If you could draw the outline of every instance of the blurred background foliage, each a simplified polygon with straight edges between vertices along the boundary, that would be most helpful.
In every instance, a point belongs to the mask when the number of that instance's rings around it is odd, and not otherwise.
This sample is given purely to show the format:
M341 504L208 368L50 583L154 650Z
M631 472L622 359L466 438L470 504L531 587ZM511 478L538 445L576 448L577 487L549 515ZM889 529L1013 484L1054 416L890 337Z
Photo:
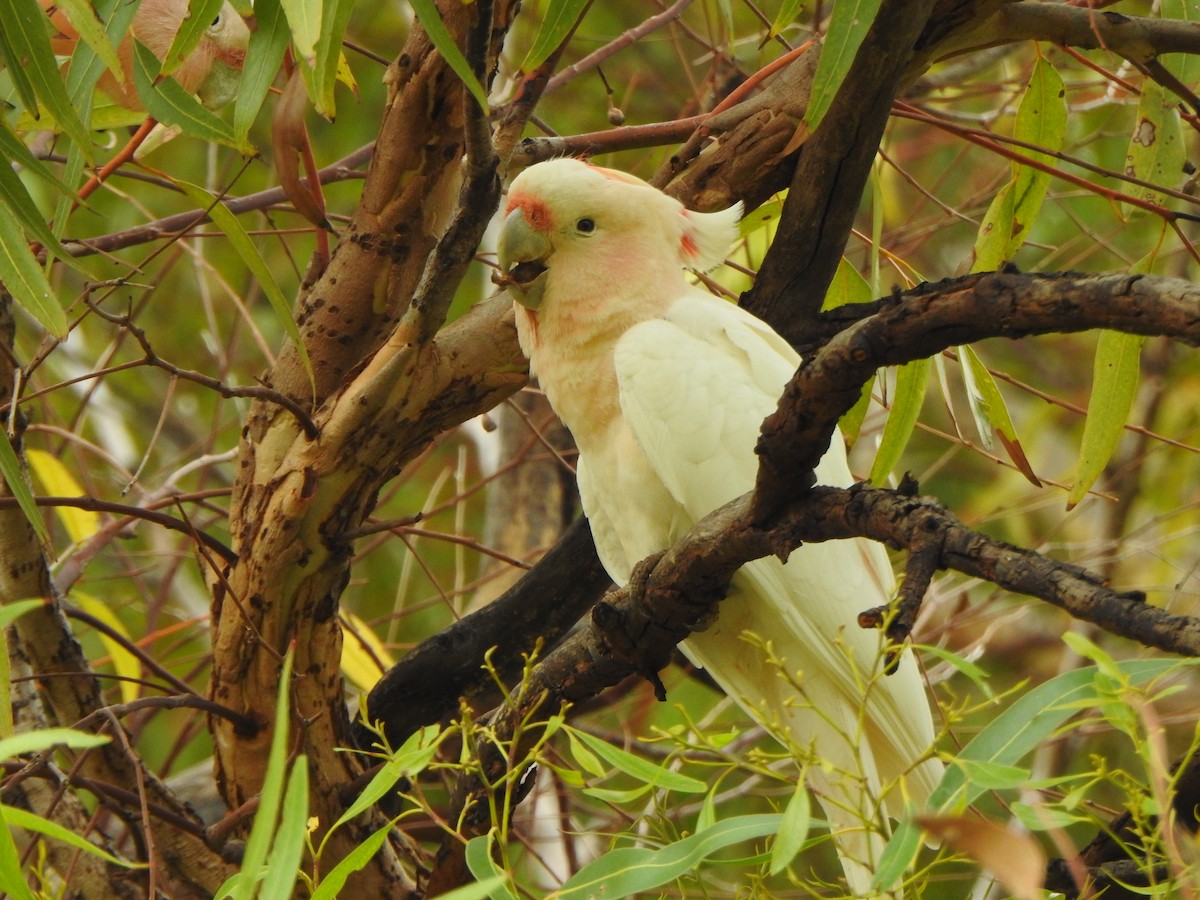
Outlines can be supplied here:
M56 264L49 276L73 326L67 341L51 343L31 318L21 318L15 357L27 367L25 448L44 453L35 491L137 505L149 502L224 541L235 448L248 404L145 363L126 322L137 324L160 359L236 387L254 386L285 338L262 289L218 228L208 225L81 258L83 272ZM996 380L1039 486L1019 472L988 428L972 416L960 361L948 353L932 368L920 419L899 464L971 528L1082 565L1178 613L1200 614L1196 535L1200 522L1200 357L1164 339L1146 340L1131 411L1107 469L1079 504L1066 508L1092 388L1096 333L985 343L976 349ZM1068 113L1060 150L1095 167L1058 166L1103 189L1125 168L1146 77L1111 53L1023 43L950 59L911 86L907 100L924 118L894 116L846 258L877 296L897 285L969 272L983 216L1013 172L1010 160L963 138L962 131L1009 136L1032 70L1041 59L1062 76ZM648 684L628 683L593 701L574 724L707 784L712 793L636 793L631 775L596 779L561 737L553 745L537 796L518 812L517 827L529 849L508 860L536 896L610 844L612 833L668 844L713 816L784 807L798 776L738 709L680 667L663 674L669 701L656 704ZM471 608L481 587L516 568L485 546L488 483L501 466L549 458L536 441L516 460L500 459L488 417L443 436L382 494L374 520L410 522L361 537L343 605L382 641L381 663L394 659ZM676 21L637 40L544 98L531 136L608 131L614 106L627 126L668 121L708 109L742 79L810 37L830 4L809 3L772 38L767 29L784 3L694 0ZM976 682L932 653L923 660L948 730L942 749L953 755L1009 701L986 702L1090 662L1062 642L1064 630L1086 636L1118 659L1154 654L985 583L950 574L938 580L921 617L917 638L979 666L987 677ZM205 684L209 600L190 536L103 514L74 536L61 515L43 510L69 603L101 605L146 654L190 684ZM1086 711L1021 763L1032 778L1071 777L1046 795L1068 842L1085 843L1114 812L1139 799L1148 780L1147 735L1164 726L1170 760L1196 749L1195 675L1180 668L1175 680L1189 689L1141 701L1132 735L1122 734L1107 717ZM1186 279L1195 276L1197 226L1126 208L1101 191L1054 177L1031 232L1011 261L1023 270L1140 271ZM266 112L250 131L255 158L182 135L117 174L59 225L64 239L80 241L123 232L195 207L170 178L240 197L277 185ZM386 97L384 70L414 22L405 4L355 4L347 29L345 54L356 88L338 85L335 118L307 117L317 164L326 166L371 141ZM673 890L695 896L808 895L798 884L837 871L831 849L820 844L779 875L746 858L684 878ZM286 297L294 297L315 244L311 227L282 203L240 217ZM170 775L211 753L202 715L160 710L128 721L149 766ZM644 21L654 3L593 3L566 49L560 71ZM66 141L24 114L8 72L0 72L8 126L45 159L59 164ZM1186 169L1158 173L1162 185L1190 196L1161 200L1167 209L1191 212L1197 119L1167 96L1167 112L1181 117ZM513 29L493 94L503 99L551 1L529 4ZM884 375L853 451L856 472L868 473L895 390L895 376ZM964 897L977 871L960 860L938 862L920 896ZM669 145L600 155L596 162L649 178L675 149ZM329 219L336 231L356 202L361 176L350 174L326 188ZM492 292L487 247L456 301L456 314ZM78 632L98 670L112 672L123 658L82 622ZM1125 14L1198 17L1195 2L1113 4ZM22 173L23 182L49 220L61 196L41 179ZM1195 90L1198 60L1177 55L1162 62ZM733 259L751 269L763 252L754 237ZM1006 790L983 807L999 818L1020 791ZM100 159L127 136L119 127L101 135ZM584 780L593 787L630 789L629 797L568 789ZM431 781L423 795L436 808L441 789ZM111 316L88 314L89 297Z

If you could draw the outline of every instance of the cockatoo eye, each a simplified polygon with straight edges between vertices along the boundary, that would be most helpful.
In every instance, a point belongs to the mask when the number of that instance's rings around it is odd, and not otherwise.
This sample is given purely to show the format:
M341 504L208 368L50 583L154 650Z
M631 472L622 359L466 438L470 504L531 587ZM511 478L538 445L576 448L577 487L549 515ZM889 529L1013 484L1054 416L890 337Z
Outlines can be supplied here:
M595 221L591 218L585 217L578 220L576 224L576 227L579 232L585 234L589 234L595 231L596 225Z
M212 21L207 29L210 31L214 31L220 28L223 20L223 16L219 13Z

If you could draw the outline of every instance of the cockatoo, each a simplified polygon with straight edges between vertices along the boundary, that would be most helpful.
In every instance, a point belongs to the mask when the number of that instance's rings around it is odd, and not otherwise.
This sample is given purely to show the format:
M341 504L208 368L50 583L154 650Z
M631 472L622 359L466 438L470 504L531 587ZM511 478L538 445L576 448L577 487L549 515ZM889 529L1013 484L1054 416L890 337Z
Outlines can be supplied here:
M250 34L248 26L230 3L225 2L216 17L209 23L201 40L172 76L190 93L196 93L205 106L216 110L234 98L239 81ZM141 0L131 22L130 33L117 48L118 58L124 71L124 84L106 72L100 83L101 88L116 101L131 108L141 107L132 79L133 38L141 42L160 60L165 58L173 40L189 13L189 0ZM56 0L40 0L57 33L51 40L53 49L59 56L70 56L79 37L78 32Z
M637 562L672 545L701 517L753 488L758 464L754 449L761 425L801 361L795 351L762 320L688 282L684 269L706 271L720 263L736 236L741 204L717 213L696 213L636 177L569 159L558 159L528 167L511 183L498 248L503 281L514 300L518 338L541 387L578 444L578 488L602 563L617 584L627 583ZM943 771L930 749L934 739L931 712L912 653L905 651L894 674L884 677L881 634L857 627L857 612L887 603L894 579L883 547L863 539L802 546L784 563L769 557L741 567L713 625L685 640L680 648L747 712L799 755L831 827L850 887L859 895L870 893L871 873L889 829L887 815L898 818L906 800L922 804ZM842 487L852 483L843 443L837 436L816 471L819 482Z

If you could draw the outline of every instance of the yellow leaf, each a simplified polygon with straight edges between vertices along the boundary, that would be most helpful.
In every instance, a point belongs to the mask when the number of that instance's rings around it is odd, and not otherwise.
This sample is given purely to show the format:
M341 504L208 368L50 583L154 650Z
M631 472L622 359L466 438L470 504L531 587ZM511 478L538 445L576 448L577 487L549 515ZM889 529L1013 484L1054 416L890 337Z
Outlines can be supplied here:
M136 699L138 695L138 686L135 682L124 679L141 677L141 665L139 660L120 642L100 631L98 637L111 659L115 673L123 677L119 684L122 701L127 703ZM84 612L103 623L130 643L134 642L128 631L120 620L106 603L88 594L72 591L71 600Z
M25 454L30 470L45 494L52 496L73 497L83 497L87 494L58 458L44 451L26 448ZM55 507L55 513L73 543L79 543L93 536L101 527L101 518L96 512L72 507Z
M340 615L343 632L343 642L341 669L344 676L360 690L368 691L390 667L395 664L395 660L369 626L360 618L352 613L344 612Z

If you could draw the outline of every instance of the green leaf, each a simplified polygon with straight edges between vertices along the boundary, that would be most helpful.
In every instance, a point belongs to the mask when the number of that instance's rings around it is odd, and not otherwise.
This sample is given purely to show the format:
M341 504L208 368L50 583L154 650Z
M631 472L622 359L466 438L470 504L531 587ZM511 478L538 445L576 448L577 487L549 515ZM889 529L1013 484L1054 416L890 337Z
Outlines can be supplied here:
M310 900L335 900L341 895L342 889L351 875L365 867L384 844L396 820L392 821L380 828L359 844L322 878L318 886L311 894Z
M353 5L353 0L329 0L333 5L325 10L322 31L316 47L316 55L312 68L302 67L302 74L306 76L310 97L317 111L328 118L333 118L335 111L335 90L339 65L342 58L342 41Z
M291 310L291 304L284 296L265 261L237 219L236 215L206 191L196 185L177 180L176 184L185 191L194 202L206 209L213 224L222 231L239 257L262 288L284 333L298 349L302 363L311 385L315 391L315 380L310 358Z
M0 473L4 478L12 495L34 530L43 547L49 548L50 540L29 485L24 476L24 470L11 442L6 429L0 426ZM3 280L1 266L0 268L0 280Z
M785 810L775 839L772 844L770 861L768 870L771 875L777 874L788 866L803 846L807 838L811 823L811 803L808 790L802 779L798 784Z
M1148 78L1143 81L1137 112L1137 122L1128 145L1125 166L1126 173L1154 184L1175 187L1183 175L1186 152L1179 113L1174 96L1157 83ZM1130 192L1133 196L1158 205L1164 205L1168 200L1162 192L1146 187L1131 187ZM1128 214L1137 211L1130 207L1123 206Z
M843 257L823 301L822 311L846 304L868 302L874 298L870 286L858 270ZM870 404L874 377L863 385L859 400L839 419L839 426L848 447L852 447L857 439Z
M956 760L983 761L1005 765L1014 765L1039 745L1083 705L1098 698L1094 682L1098 670L1094 667L1085 667L1058 675L1030 690L997 716L957 755ZM985 791L984 787L968 782L962 767L950 766L929 798L928 808L943 811L963 809ZM1200 661L1190 660L1148 659L1123 661L1117 664L1123 675L1133 683L1142 683Z
M957 758L950 761L962 770L964 777L969 784L983 790L999 790L1016 789L1029 782L1031 775L1030 771L1026 768L983 760L976 760L965 758Z
M60 339L66 336L68 329L67 319L44 273L30 250L27 238L19 226L15 216L0 215L0 279L18 304L37 319L54 337Z
M60 191L74 198L74 191L62 180L42 161L33 155L11 128L4 118L0 116L0 157L34 174Z
M884 849L877 863L871 884L872 889L880 891L888 890L903 878L906 871L919 852L922 844L922 829L912 821L910 813L897 827Z
M115 866L128 869L147 869L146 864L133 862L114 856L89 841L84 837L56 823L22 809L4 805L0 807L3 813L3 819L13 826L44 835L52 839L84 851Z
M605 777L608 773L601 763L598 757L589 750L576 736L572 730L566 730L572 755L581 768L591 775L597 777Z
M642 891L650 891L691 872L707 858L721 849L737 843L758 839L778 832L783 819L781 814L762 814L736 817L721 821L702 831L661 848L623 848L612 851L586 865L564 883L554 900L583 900L595 897L630 897Z
M784 0L779 9L769 29L768 37L773 38L777 36L789 25L795 20L800 11L806 4L808 0Z
M851 66L863 41L877 14L881 0L844 0L833 5L833 7L814 79L808 108L805 115L805 121L811 131L815 131L826 113Z
M1007 259L1015 228L1014 195L1014 187L1011 181L1001 189L993 199L982 221L973 249L972 271L977 272L998 270Z
M575 736L597 755L616 769L650 786L686 793L705 793L708 787L703 781L669 770L665 766L649 761L620 749L599 738L577 729L567 727L568 733Z
M0 166L0 210L5 210L17 226L44 246L49 252L58 257L77 265L68 252L47 224L36 204L30 196L19 176L9 161L11 157L3 157Z
M972 271L993 271L1013 257L1027 239L1043 203L1050 180L1050 174L1014 160L1012 180L993 198L976 239ZM1067 112L1063 82L1055 69L1044 59L1038 58L1018 109L1013 133L1017 139L1054 151L1060 149L1065 135ZM1054 158L1047 153L1025 151L1031 159L1047 163Z
M17 601L0 603L0 629L6 628L23 615L45 604L48 601L38 598Z
M774 195L768 200L746 215L739 221L739 235L744 238L768 226L775 225L780 218L787 191L785 190Z
M438 900L484 900L494 894L499 894L506 884L503 876L495 876L490 878L462 886L446 893L438 894Z
M241 870L223 884L215 899L224 897L247 898L254 896L255 886L264 874L264 865L276 828L287 767L287 753L290 731L290 692L294 650L290 648L284 657L279 684L272 737L267 760L267 768L259 798L259 805L245 846Z
M173 74L196 48L210 26L221 11L225 0L189 0L189 9L160 64L160 74L165 76Z
M1161 54L1159 60L1185 85L1194 86L1200 79L1200 60L1194 54L1186 53ZM1159 15L1163 20L1172 20L1192 23L1193 30L1200 19L1200 7L1192 0L1160 0L1158 5Z
M555 52L572 31L579 19L590 4L590 0L554 0L546 5L539 30L530 49L520 67L521 71L525 73L533 72Z
M1060 150L1064 139L1067 121L1067 107L1065 99L1065 88L1058 72L1045 58L1039 57L1030 78L1030 82L1019 106L1014 127L1014 136L1019 140L1053 151ZM1049 173L1014 161L1014 218L1009 257L1013 255L1022 243L1027 239L1043 203L1051 177ZM1027 151L1032 159L1046 164L1054 158L1047 153Z
M275 836L260 894L260 900L289 900L294 896L300 863L306 842L308 811L308 771L306 758L302 753L296 759L292 767L282 805L279 826Z
M316 45L320 37L325 11L325 3L321 0L280 0L290 27L294 51L298 59L310 67L316 63Z
M0 805L0 891L15 900L36 900L25 881L24 872L11 830L4 814L6 808Z
M971 346L961 346L959 350L960 359L964 359L967 364L963 369L970 406L979 433L984 439L985 447L990 445L990 435L993 430L999 438L1010 458L1019 471L1036 487L1041 487L1041 483L1034 472L1024 452L1004 400L995 381L985 365Z
M884 484L899 461L915 426L925 394L930 360L924 359L906 364L898 369L893 403L869 477L873 484Z
M1014 801L1009 808L1015 817L1028 829L1035 832L1066 828L1070 827L1076 824L1094 822L1090 818L1071 813L1057 806L1039 805L1035 806L1018 801Z
M0 54L8 60L8 70L30 112L37 116L39 103L72 140L90 154L91 142L85 126L73 107L57 65L50 42L45 13L35 0L0 0Z
M1101 332L1095 356L1092 389L1081 443L1079 468L1068 496L1067 509L1072 508L1083 498L1107 465L1122 433L1132 405L1140 374L1140 355L1145 337L1106 330Z
M139 42L134 41L133 75L138 95L149 114L162 124L179 127L188 136L204 141L232 147L245 154L251 154L254 149L238 141L231 127L204 106L192 95L187 93L179 83L172 78L165 78L155 84L158 61L151 51Z
M916 648L922 655L929 654L937 657L950 665L973 682L983 695L989 699L994 698L994 693L987 681L988 675L986 671L973 662L945 648L926 644L922 644Z
M233 129L237 142L244 143L277 74L290 39L286 16L279 0L259 0L254 5L257 28L251 34L233 113Z
M486 114L489 110L487 94L443 22L434 0L412 0L411 4L416 15L431 41L449 66L457 75L479 104Z
M402 777L418 775L435 756L439 745L440 728L435 724L419 730L408 738L391 759L383 765L355 800L331 827L322 841L322 847L330 834L343 824L355 818L387 794Z
M68 728L54 727L25 732L0 740L0 760L10 759L25 754L42 752L56 746L62 746L73 749L87 749L102 746L110 742L111 738Z
M492 855L492 848L496 838L496 832L494 827L488 834L471 839L466 846L465 858L469 871L479 881L500 879L500 884L489 892L489 896L503 900L519 900L509 887L508 880Z
M653 789L651 785L643 784L627 789L614 789L594 787L587 788L582 792L586 795L604 803L618 806L627 805L649 793Z
M964 809L987 789L966 779L964 770L974 762L985 762L997 765L1013 765L1037 747L1082 706L1095 703L1098 697L1095 687L1096 668L1088 667L1064 673L1030 690L997 716L956 756L927 801L927 808L944 812ZM921 831L909 815L897 828L881 856L872 885L881 890L889 889L899 880L917 855L921 844ZM1130 660L1118 664L1123 676L1135 683L1145 682L1168 674L1182 666L1197 664L1196 660L1160 660Z
M120 82L124 82L126 76L117 54L116 46L106 33L104 24L98 16L95 7L85 0L56 0L55 5L63 12L83 43L102 61L105 67Z

